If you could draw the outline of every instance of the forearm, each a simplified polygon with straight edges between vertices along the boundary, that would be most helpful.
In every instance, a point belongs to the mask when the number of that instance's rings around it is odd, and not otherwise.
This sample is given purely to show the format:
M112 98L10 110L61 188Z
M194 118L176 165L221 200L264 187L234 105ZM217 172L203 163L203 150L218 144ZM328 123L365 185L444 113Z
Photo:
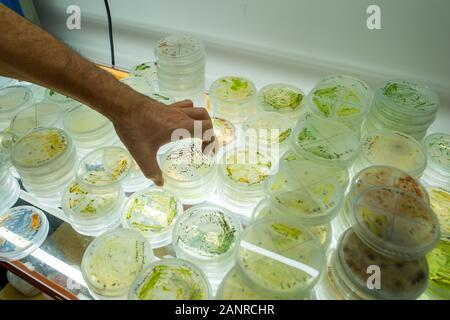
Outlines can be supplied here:
M138 94L125 85L116 80L113 76L88 61L49 34L0 4L0 74L38 84L55 90L82 102L92 107L114 121L129 113L130 106L123 102L129 97L133 102Z

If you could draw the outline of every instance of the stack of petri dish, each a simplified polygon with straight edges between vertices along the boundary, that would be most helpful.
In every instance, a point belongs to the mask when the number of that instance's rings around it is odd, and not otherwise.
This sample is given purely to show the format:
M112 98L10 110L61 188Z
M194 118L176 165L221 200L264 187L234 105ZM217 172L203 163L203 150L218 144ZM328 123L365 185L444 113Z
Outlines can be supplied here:
M49 224L46 215L40 210L31 206L17 206L0 215L0 261L12 261L19 260L24 258L40 247L45 240L47 236L49 228Z
M159 152L158 159L159 165L163 174L165 188L174 193L179 197L183 204L197 204L206 200L216 190L214 189L216 178L216 166L213 156L204 154L201 148L202 141L199 139L183 139L162 147Z
M295 299L311 299L314 287L321 277L325 266L325 250L320 243L319 239L305 227L294 220L283 217L271 217L253 222L242 232L237 250L237 270L242 278L257 292L262 292L270 298ZM226 277L224 281L230 279Z
M70 137L65 131L55 128L44 128L35 130L21 138L13 146L11 150L11 161L20 176L23 185L27 191L35 196L42 204L52 206L59 206L62 192L74 177L74 169L77 161L75 148Z
M187 99L192 100L195 105L202 106L205 104L204 97L206 56L204 44L199 40L187 35L171 35L159 41L155 50L155 54L157 65L157 72L159 88L162 92L174 97L177 101Z
M235 253L237 244L242 228L240 222L228 210L213 205L203 204L189 208L178 220L174 228L172 242L177 257L191 262L200 267L210 280L214 291L224 276L233 266L235 262Z
M156 82L158 78L157 77L157 66L156 62L152 61L147 61L149 62L143 62L137 65L133 66L130 70L130 76L135 77L142 77L151 82Z
M15 117L11 120L10 128L14 134L20 137L25 135L35 129L42 128L47 128L51 127L55 128L59 128L62 126L61 121L63 112L60 107L56 104L49 102L44 101L33 105L17 113Z
M213 116L226 119L235 124L239 124L244 122L250 116L257 113L256 99L257 95L257 91L255 86L252 81L242 77L232 76L228 76L215 80L212 84L209 90L209 94L211 99L212 111Z
M116 228L120 223L121 215L126 199L125 195L120 184L127 176L132 168L133 163L131 155L124 149L117 147L106 147L95 150L84 157L81 161L76 173L76 177L65 190L62 200L62 209L67 216L73 228L78 232L85 235L93 236L97 236L109 230Z
M306 101L304 92L300 89L294 86L287 84L278 83L276 84L271 84L264 87L258 92L257 99L257 106L262 111L279 113L287 116L292 119L299 119L305 111L305 101Z
M110 120L86 105L80 105L65 113L63 120L63 127L72 137L76 145L79 158L94 150L100 147L113 145L119 140L117 135Z
M415 193L410 193L408 189L382 186L375 186L364 191L354 200L350 217L352 227L347 230L341 237L337 246L330 259L328 284L334 289L337 296L342 299L417 299L427 288L428 269L425 257L438 243L440 234L438 221L435 215L426 202ZM366 270L372 270L369 274Z
M175 259L165 258L155 262L146 268L145 267L132 284L129 291L128 300L208 300L212 299L212 294L209 282L203 272L195 265L187 261L180 259Z
M155 260L151 246L143 236L135 230L119 228L115 230L108 232L93 240L85 251L81 264L81 269L83 277L93 298L100 300L107 299L126 299L131 285L140 272L148 266Z
M289 116L273 112L260 112L250 117L244 122L242 127L241 146L255 147L259 150L265 150L270 155L277 159L289 149L289 138L296 123L290 119Z
M233 212L241 215L245 218L249 219L254 208L257 204L264 196L264 183L276 170L276 161L272 158L264 153L251 148L237 148L229 155L224 155L221 161L218 176L218 194L228 207L232 208Z
M352 173L355 174L365 168L374 165L382 165L394 167L401 169L416 178L420 178L426 167L427 163L427 159L423 146L411 137L399 132L384 129L367 134L362 140L361 145L361 151L359 156L352 168Z
M394 80L388 82L376 90L370 112L364 125L363 132L368 133L382 128L399 131L408 135L419 141L425 137L427 130L434 121L439 107L439 97L432 91L427 86L409 81L398 80Z
M34 97L32 91L26 86L8 86L0 89L0 131L8 127L11 121L16 114L23 109L31 105L34 101Z
M122 227L134 229L143 234L154 248L164 247L172 242L172 232L174 224L183 212L183 207L178 197L169 191L162 188L153 186L137 192L130 196L125 208L122 213Z
M314 118L324 119L325 118L343 123L360 134L361 126L369 110L372 98L372 91L363 81L349 76L341 75L332 75L318 81L318 82L307 97L307 108Z
M11 173L10 170L11 162L10 164L11 147L16 142L16 138L13 134L4 132L0 132L0 215L10 208L15 204L19 197L20 192L20 188L18 183Z

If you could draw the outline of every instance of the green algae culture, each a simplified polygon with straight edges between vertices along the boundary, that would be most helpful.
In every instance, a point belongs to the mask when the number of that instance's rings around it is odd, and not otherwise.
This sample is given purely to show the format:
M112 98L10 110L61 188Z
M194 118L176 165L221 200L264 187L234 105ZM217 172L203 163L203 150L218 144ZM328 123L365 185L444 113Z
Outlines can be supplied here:
M305 98L303 91L296 87L286 84L271 84L262 88L258 93L258 106L261 110L269 112L275 112L292 116L297 119L304 110Z
M429 267L429 286L428 290L433 294L443 299L450 299L450 241L447 239L441 239L441 240L437 247L427 255L427 259Z

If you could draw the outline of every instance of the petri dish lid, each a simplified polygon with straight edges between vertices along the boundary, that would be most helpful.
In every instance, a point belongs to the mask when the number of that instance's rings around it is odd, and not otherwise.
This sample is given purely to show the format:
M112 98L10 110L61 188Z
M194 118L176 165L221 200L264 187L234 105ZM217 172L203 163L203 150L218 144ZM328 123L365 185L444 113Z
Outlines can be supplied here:
M287 113L296 113L301 112L304 104L305 98L304 92L300 89L294 86L287 84L278 83L276 84L271 84L264 87L259 91L257 96L258 104L262 110L270 112Z
M325 263L325 256L324 249L317 238L305 227L290 219L283 217L261 219L249 225L242 233L237 252L237 265L245 277L261 290L265 290L273 294L289 298L307 293L320 279Z
M172 35L167 37L160 40L157 45L155 49L155 55L159 61L173 61L173 64L177 62L181 64L185 64L187 59L191 60L203 55L205 51L205 47L203 43L197 39L191 36L187 35Z
M62 103L69 102L73 101L73 99L69 97L55 91L51 89L47 89L45 92L45 97L49 99L51 101L57 103Z
M325 119L316 120L299 121L291 137L292 146L294 151L308 160L324 165L333 166L344 167L348 168L352 164L359 152L360 148L360 140L358 134L343 124L333 121Z
M294 217L303 223L310 225L324 224L330 222L338 213L342 206L344 194L344 190L332 173L322 166L318 166L309 161L299 160L293 160L284 164L274 176L270 177L265 186L267 196L274 206L280 211Z
M175 222L183 212L183 207L181 202L177 196L168 190L158 187L153 186L137 192L130 196L122 215L122 226L126 228L131 228L137 230L147 237L154 247L158 236L165 234L170 233Z
M134 76L136 77L127 77L120 80L120 82L124 83L130 87L134 90L140 93L145 95L149 92L152 91L152 86L150 82L150 81L143 77L138 77Z
M78 182L88 187L99 187L99 188L116 184L122 182L129 174L133 168L134 163L131 155L124 148L111 146L97 149L86 155L81 161L76 173Z
M12 148L11 159L14 166L24 168L34 168L48 165L54 162L72 149L72 141L69 135L61 129L53 128L43 128L31 132L20 139Z
M259 146L266 147L271 147L272 145L286 143L292 131L295 124L288 116L273 112L261 112L249 117L244 123L242 128L244 136L251 142L258 143Z
M410 299L416 299L423 293L427 286L428 267L426 259L423 256L413 260L406 261L396 258L384 255L374 250L363 242L354 231L350 228L340 238L337 249L337 255L338 267L343 279L354 292L355 287L365 296L374 299L385 299L389 300ZM369 289L367 285L369 276L372 274L367 272L371 266L376 266L380 269L381 279L381 289Z
M112 124L109 120L101 114L89 107L85 105L79 105L66 113L63 118L63 125L65 129L70 133L76 135L88 135L94 133L98 130L102 129L107 126Z
M0 88L0 114L8 112L17 111L21 108L25 106L32 101L33 97L32 91L28 88L24 86L8 86L10 87Z
M147 61L149 62L144 62L139 64L132 67L130 72L130 76L139 77L143 77L150 81L156 81L158 80L157 75L157 66L156 62L152 61Z
M22 259L30 254L44 242L48 234L49 226L47 218L41 210L31 206L19 206L10 209L0 216L0 261L12 261Z
M420 176L423 172L427 163L427 159L424 150L420 144L411 137L399 132L388 130L379 130L369 134L362 139L361 154L370 165L385 165L400 168L404 171L416 177Z
M163 146L164 151L160 150L158 158L159 165L164 175L174 180L186 182L200 179L211 173L214 166L214 158L210 155L205 155L202 151L201 147L202 141L199 139L184 139L168 144L170 145Z
M444 133L436 133L430 135L426 137L424 141L424 145L429 163L443 175L450 176L450 134Z
M150 245L147 241L139 232L129 229L122 229L120 228L103 234L95 239L90 243L83 256L81 264L82 275L90 290L99 295L109 297L125 297L134 279L144 268L152 263L155 259Z
M169 259L165 258L155 262L143 270L137 277L130 288L128 299L131 300L208 300L212 298L210 285L205 275L200 269L190 262L180 259Z
M200 260L209 261L233 254L236 247L236 243L242 229L240 222L227 210L218 206L208 205L198 205L188 209L183 215L181 215L175 225L173 232L173 238L172 242L177 253L181 252L185 255L193 257Z
M255 86L252 81L242 77L234 76L228 76L217 79L213 82L211 86L209 91L212 98L220 101L229 102L240 102L248 100L256 96L257 91Z
M218 141L220 147L225 147L232 144L232 143L236 141L236 129L234 125L229 121L225 119L216 117L212 117L211 119L214 130L215 135Z
M439 224L436 216L427 204L413 194L411 194L402 189L391 187L372 187L364 192L354 200L350 217L355 232L368 246L384 255L406 259L413 259L425 256L427 252L431 251L436 245L440 238Z
M11 130L16 134L22 136L26 134L34 129L42 128L55 127L60 119L62 115L62 111L59 106L53 103L45 102L40 102L29 107L19 112L13 119L10 126Z
M343 75L332 75L320 80L308 96L308 103L312 112L316 115L322 118L327 118L339 120L343 120L363 117L369 111L372 95L371 91L367 84L362 81L352 77Z

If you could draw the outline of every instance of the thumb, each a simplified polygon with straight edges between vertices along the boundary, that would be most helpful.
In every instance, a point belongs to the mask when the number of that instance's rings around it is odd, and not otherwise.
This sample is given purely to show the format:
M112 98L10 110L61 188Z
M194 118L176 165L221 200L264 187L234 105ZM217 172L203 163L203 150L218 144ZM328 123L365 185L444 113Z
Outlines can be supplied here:
M145 177L153 181L156 185L161 186L165 183L163 179L162 174L157 161L157 152L148 147L148 145L144 144L139 144L134 146L130 148L130 152L133 156L139 167L143 173Z

